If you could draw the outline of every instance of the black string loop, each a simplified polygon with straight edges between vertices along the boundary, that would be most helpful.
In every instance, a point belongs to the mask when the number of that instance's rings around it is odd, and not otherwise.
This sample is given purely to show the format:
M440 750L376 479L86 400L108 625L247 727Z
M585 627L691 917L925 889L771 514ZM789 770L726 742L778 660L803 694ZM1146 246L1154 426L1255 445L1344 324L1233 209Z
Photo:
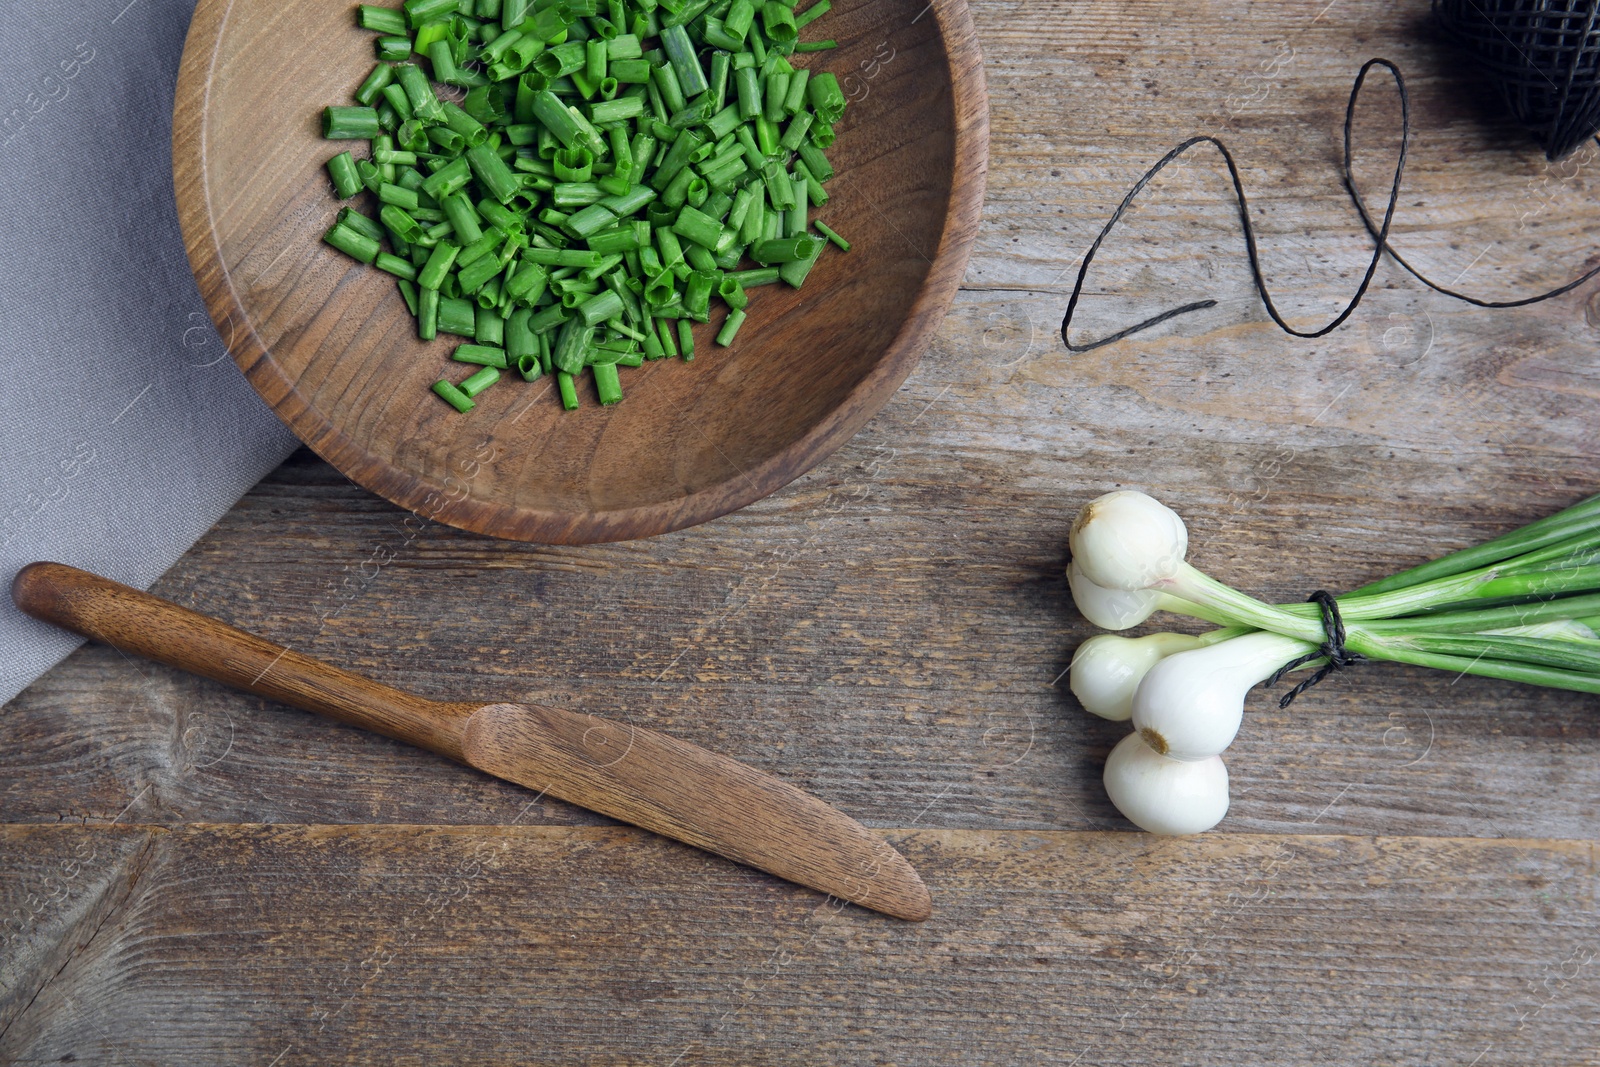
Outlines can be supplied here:
M1521 307L1565 295L1600 274L1599 265L1561 286L1533 296L1499 301L1480 299L1432 281L1401 255L1389 242L1390 227L1398 203L1411 135L1409 98L1403 75L1392 61L1375 57L1364 63L1355 79L1347 104L1343 132L1342 181L1365 229L1374 242L1374 252L1361 282L1348 304L1327 325L1314 331L1300 331L1290 326L1276 308L1261 270L1256 238L1239 170L1229 148L1215 136L1203 135L1190 138L1172 149L1139 178L1094 240L1082 261L1061 326L1061 340L1070 353L1086 352L1116 342L1178 316L1218 305L1215 299L1196 300L1162 312L1098 340L1077 345L1069 340L1069 330L1092 262L1103 242L1137 197L1155 176L1194 146L1204 143L1216 147L1226 164L1233 187L1246 246L1253 284L1271 320L1288 335L1308 339L1324 336L1343 324L1355 310L1368 290L1382 256L1386 253L1402 268L1431 290L1478 307L1497 309ZM1352 133L1355 111L1366 76L1375 67L1385 68L1394 78L1401 110L1401 143L1381 224L1375 221L1357 189L1354 178Z
M1331 674L1366 660L1364 656L1345 649L1346 631L1335 596L1324 590L1319 590L1308 596L1308 602L1318 603L1322 617L1325 639L1318 649L1291 660L1278 669L1264 684L1269 688L1274 686L1290 671L1319 659L1326 659L1326 664L1309 677L1292 688L1279 701L1279 709L1287 709L1301 693L1318 684Z

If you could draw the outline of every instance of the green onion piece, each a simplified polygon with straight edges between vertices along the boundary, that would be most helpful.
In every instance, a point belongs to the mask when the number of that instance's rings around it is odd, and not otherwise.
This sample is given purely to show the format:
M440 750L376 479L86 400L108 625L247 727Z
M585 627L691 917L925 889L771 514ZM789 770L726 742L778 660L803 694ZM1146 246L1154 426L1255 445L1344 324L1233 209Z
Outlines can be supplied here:
M687 319L679 319L677 328L679 348L682 359L687 362L694 359L694 343L691 320Z
M797 150L800 145L804 143L814 119L813 113L808 111L802 111L793 117L784 132L780 140L780 145L784 148L792 151Z
M829 12L832 6L831 0L819 0L803 12L794 16L794 24L797 31L804 28L817 18Z
M823 222L818 221L813 224L817 230L843 251L850 251L851 244Z
M455 349L451 358L459 362L503 369L508 366L507 353L503 348L473 344L462 344Z
M500 370L493 366L486 366L470 376L459 384L458 389L469 398L474 398L499 380L500 376Z
M725 347L731 345L740 327L745 321L747 314L743 309L735 308L729 313L715 339L716 344Z
M388 62L395 62L408 59L412 53L413 48L412 39L408 36L383 36L375 39L375 53L378 60Z
M426 290L438 290L442 285L447 274L459 255L461 248L449 242L440 241L433 249L416 279L418 286Z
M404 89L415 116L430 121L442 121L442 114L439 101L421 68L413 64L408 63L395 66L395 77Z
M457 0L404 0L402 6L406 14L411 29L415 30L427 23L443 19L455 14L460 9Z
M549 274L542 265L523 261L505 286L504 293L510 299L531 307L541 299L548 285Z
M778 268L762 268L746 271L729 273L724 277L734 279L746 289L779 282L781 276Z
M564 324L552 349L552 362L557 369L568 374L574 374L581 370L585 363L588 349L592 345L595 329L580 317L574 317Z
M417 274L416 268L410 261L385 252L379 252L374 261L374 266L403 280L414 281Z
M709 300L719 278L711 271L694 270L686 281L683 302L684 307L689 316L698 321L709 321Z
M394 75L392 66L387 63L378 63L353 94L357 102L364 106L374 106L386 87L392 83Z
M698 96L710 87L685 28L681 24L664 27L659 36L682 93L686 97Z
M473 338L475 343L492 347L503 347L506 320L499 314L492 310L480 308L477 313ZM508 351L508 362L510 357Z
M337 223L324 234L324 241L355 259L365 263L373 263L379 254L381 247L378 241L365 234L361 233L342 223Z
M790 80L790 75L784 72L775 71L767 74L763 88L763 107L762 114L768 122L776 123L785 117L784 106Z
M481 239L483 235L479 217L472 204L471 199L462 192L458 191L441 200L441 206L458 242L463 246L471 244Z
M334 221L353 230L359 234L366 234L376 242L380 242L384 236L384 227L353 208L339 208L339 216Z
M386 86L382 93L385 100L402 121L409 121L413 116L413 111L408 97L400 84L391 82L390 86Z
M624 306L620 296L608 288L585 301L577 309L587 325L593 327L606 320L614 318L622 313Z
M672 327L669 321L665 319L657 319L656 324L656 331L665 356L677 357L679 354Z
M475 294L500 272L503 266L499 257L492 255L484 255L474 258L473 262L461 268L456 276L462 292Z
M744 288L737 278L724 274L718 282L717 295L734 311L743 310L747 306L749 297Z
M357 170L354 159L348 150L329 159L326 166L338 199L348 199L358 194L364 188Z
M439 289L423 289L419 291L418 336L421 340L430 341L436 338L439 305L441 298Z
M437 201L442 201L454 193L465 188L473 176L467 159L457 158L423 181L422 190Z
M575 410L579 405L572 374L562 371L557 373L558 388L563 409L568 411Z
M510 31L522 24L528 13L532 0L502 0L501 17L501 23L504 30Z
M419 200L416 192L401 186L389 183L383 183L378 190L379 202L398 206L410 212L418 210Z
M640 59L617 59L613 58L608 65L609 74L622 84L649 84L652 67L648 60Z
M813 42L802 42L795 45L794 49L795 53L810 53L838 48L837 41L833 39L826 39Z
M792 7L777 0L768 0L762 6L762 27L766 37L779 47L791 47L796 43L797 23Z
M794 163L794 173L806 181L808 200L812 206L820 206L827 203L829 198L821 182L817 180L802 160L797 159Z
M469 412L476 405L470 398L453 384L446 380L441 379L432 385L432 391L442 398L459 412L464 413Z
M496 152L484 144L467 150L466 159L473 173L497 200L503 204L509 201L521 188L521 182Z
M809 203L809 188L804 179L799 177L792 177L791 181L793 206L786 212L785 237L795 237L805 234L807 228Z
M756 261L764 264L783 263L800 261L810 258L816 250L819 243L817 239L806 234L796 236L762 241L755 246L752 255Z
M709 80L713 101L713 111L719 113L727 107L727 87L731 69L731 56L728 51L719 50L713 53Z
M439 301L436 329L468 338L475 332L476 308L471 301L457 297L442 296Z
M747 120L753 118L762 111L762 89L759 72L754 66L737 69L734 76L737 100L740 118Z
M804 106L806 98L806 88L809 82L810 71L803 68L792 73L784 100L783 107L785 114L792 116L800 112Z
M835 75L831 72L824 72L811 77L807 87L807 93L811 106L825 123L831 124L841 116L846 106L846 100Z
M415 317L418 313L418 290L416 285L403 279L398 279L397 286L410 314Z
M690 206L684 206L672 228L674 232L707 249L715 248L723 233L722 227L716 219Z
M827 245L827 241L811 238L813 248L810 254L802 259L784 263L778 268L781 279L794 288L800 288L823 251Z
M365 4L360 4L357 10L357 22L361 28L389 35L403 35L409 31L404 14L392 8Z
M461 75L454 61L452 45L448 40L436 40L428 46L427 54L432 64L434 80L446 84L460 84Z
M614 404L623 399L616 364L614 362L596 364L590 368L595 381L598 399L603 406Z
M441 109L444 115L446 125L453 131L462 136L468 146L475 147L485 144L489 136L488 130L480 121L452 102L446 101L441 104Z
M328 139L372 139L382 132L376 108L363 106L330 106L324 109L323 120L323 136Z

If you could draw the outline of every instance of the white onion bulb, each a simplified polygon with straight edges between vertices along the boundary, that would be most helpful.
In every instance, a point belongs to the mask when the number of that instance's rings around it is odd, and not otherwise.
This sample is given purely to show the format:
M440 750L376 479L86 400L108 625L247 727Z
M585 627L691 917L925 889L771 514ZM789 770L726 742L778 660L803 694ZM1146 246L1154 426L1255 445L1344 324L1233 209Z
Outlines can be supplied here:
M1121 740L1108 756L1104 772L1104 782L1109 798L1121 813L1140 828L1155 834L1178 835L1199 833L1214 827L1226 814L1229 804L1229 782L1226 768L1219 755L1200 761L1178 761L1158 754L1136 732Z
M1154 663L1139 683L1132 700L1132 722L1155 753L1181 761L1202 760L1216 756L1231 744L1241 726L1245 696L1250 688L1269 677L1285 663L1316 647L1302 641L1266 632L1255 632L1192 651L1179 652Z
M1157 633L1138 638L1128 638L1107 634L1092 637L1079 646L1074 655L1070 670L1070 689L1087 711L1112 721L1125 721L1132 715L1133 696L1142 678L1160 660L1175 653L1200 647L1199 637L1173 633Z
M1110 630L1122 630L1138 625L1161 607L1165 594L1155 590L1130 590L1108 589L1095 584L1085 578L1075 558L1067 567L1067 579L1074 602L1081 614L1093 625Z
M1106 494L1084 506L1074 522L1070 535L1072 558L1088 581L1107 589L1128 590L1146 589L1179 573L1187 552L1187 530L1178 514L1142 492L1125 490Z

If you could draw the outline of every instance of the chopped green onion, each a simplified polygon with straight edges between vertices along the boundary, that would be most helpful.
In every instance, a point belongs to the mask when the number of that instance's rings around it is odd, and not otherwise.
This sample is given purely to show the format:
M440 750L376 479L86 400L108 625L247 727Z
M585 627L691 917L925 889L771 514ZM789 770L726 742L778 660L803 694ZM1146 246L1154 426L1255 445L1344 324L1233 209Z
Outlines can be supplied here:
M376 108L361 106L331 106L324 109L323 118L323 136L328 139L372 139L382 132Z
M725 347L731 345L740 327L745 321L747 314L743 309L736 308L730 311L715 339L716 344Z
M595 382L598 399L603 406L614 404L623 399L616 362L594 364L590 369Z
M560 371L556 374L561 403L564 410L575 410L579 405L572 374L564 371Z
M461 344L455 350L452 356L455 361L502 369L508 366L506 352L503 348L474 344Z
M484 368L457 386L442 380L433 390L463 413L507 369L530 381L554 372L564 409L578 407L574 378L590 368L602 406L621 400L619 369L672 355L694 359L693 323L711 321L713 299L728 307L715 341L729 345L748 314L749 289L782 281L799 286L829 239L845 250L850 245L824 224L812 235L808 215L828 200L824 185L834 174L824 152L847 103L833 73L795 66L786 56L813 47L798 43L797 32L829 11L833 0L816 0L800 15L790 0L405 0L399 9L359 4L356 22L376 34L380 60L354 90L354 106L327 107L321 117L329 139L370 141L367 159L342 151L326 162L333 191L341 201L372 192L376 217L345 207L324 237L327 244L394 276L423 341L444 332L464 338L452 358ZM435 82L466 90L441 95Z
M340 222L336 224L325 233L324 238L325 242L354 258L364 263L373 263L379 255L381 248L379 241Z
M842 237L825 223L818 221L814 223L816 229L843 251L849 251L851 246L849 242Z
M475 405L472 399L449 381L441 379L432 385L432 391L442 398L459 412L464 413L471 411Z
M350 152L345 151L329 159L326 166L339 200L348 199L358 194L364 188L357 170L354 159Z

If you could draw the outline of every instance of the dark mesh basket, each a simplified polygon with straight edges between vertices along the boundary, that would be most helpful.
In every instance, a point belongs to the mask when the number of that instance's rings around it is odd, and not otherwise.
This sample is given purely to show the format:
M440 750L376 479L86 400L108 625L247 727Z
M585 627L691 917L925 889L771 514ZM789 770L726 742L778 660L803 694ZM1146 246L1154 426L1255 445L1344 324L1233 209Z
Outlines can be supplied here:
M1448 34L1477 56L1487 74L1492 78L1517 121L1532 133L1552 160L1562 159L1600 129L1600 1L1548 0L1433 0L1433 13Z

